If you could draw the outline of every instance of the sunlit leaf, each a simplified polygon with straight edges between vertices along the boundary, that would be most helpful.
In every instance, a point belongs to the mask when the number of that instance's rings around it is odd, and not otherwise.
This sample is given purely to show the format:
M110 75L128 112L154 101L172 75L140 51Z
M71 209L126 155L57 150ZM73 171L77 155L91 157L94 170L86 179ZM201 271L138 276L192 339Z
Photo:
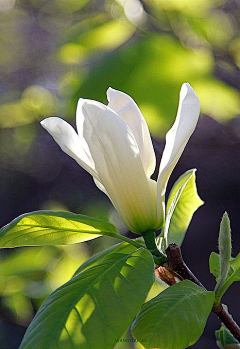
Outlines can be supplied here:
M115 347L116 339L121 337L128 328L145 299L154 279L154 266L153 259L149 251L141 248L129 255L121 253L113 253L109 255L97 265L79 274L67 283L55 291L44 303L29 327L19 349L41 349L46 348L57 349L61 348L68 349L110 349Z
M168 243L175 243L180 246L184 238L187 229L194 213L203 203L203 202L198 195L195 181L196 179L195 175L196 169L192 169L184 173L175 183L170 193L169 198L167 204L167 215L166 219L165 228L168 232Z
M0 230L0 247L32 246L37 245L60 245L77 243L93 239L102 235L116 235L116 229L112 224L83 215L60 211L59 212L49 211L37 211L35 212L27 213L20 216L15 219Z
M76 275L88 268L93 266L97 264L105 258L108 254L113 253L119 252L122 253L131 253L133 252L138 248L128 243L124 242L116 245L111 246L95 254L84 262L78 269L75 273L75 275Z
M135 338L140 339L148 339L141 344L147 349L153 348L176 349L183 349L195 343L202 334L208 317L213 305L214 299L214 292L208 291L187 280L185 280L168 288L151 300L143 305L134 322L132 328L132 333Z

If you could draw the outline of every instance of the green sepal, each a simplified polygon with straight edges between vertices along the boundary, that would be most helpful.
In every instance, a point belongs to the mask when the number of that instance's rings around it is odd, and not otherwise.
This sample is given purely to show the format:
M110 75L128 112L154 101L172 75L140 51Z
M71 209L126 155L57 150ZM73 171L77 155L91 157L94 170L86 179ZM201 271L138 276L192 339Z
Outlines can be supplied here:
M155 231L153 230L148 230L142 234L146 247L151 253L153 256L154 261L156 265L160 265L165 263L166 261L167 263L167 256L162 252L161 252L157 246L156 242L156 238Z

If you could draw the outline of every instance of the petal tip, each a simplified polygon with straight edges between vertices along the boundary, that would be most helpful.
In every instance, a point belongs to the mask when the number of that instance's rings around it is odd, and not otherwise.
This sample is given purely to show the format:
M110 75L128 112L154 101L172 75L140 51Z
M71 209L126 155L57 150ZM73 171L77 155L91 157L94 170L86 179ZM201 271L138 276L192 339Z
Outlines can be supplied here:
M193 95L197 94L195 92L189 83L183 83L181 89L180 93L184 95L191 94L195 94Z
M200 102L197 95L194 90L189 83L184 83L181 88L180 95L181 100L185 102L192 104L196 104L200 106Z
M116 90L111 87L110 86L107 90L107 94L106 92L107 96L108 102L110 102L110 100L113 95L116 91Z
M59 118L57 117L49 117L47 118L46 118L41 121L40 122L41 126L45 128L46 129L50 126L57 122L58 119L59 121Z
M84 111L86 113L88 109L97 106L99 107L102 103L89 99L81 98L78 100L77 109L77 118L79 114L81 116Z
M77 109L82 106L84 102L84 98L79 98L77 104Z

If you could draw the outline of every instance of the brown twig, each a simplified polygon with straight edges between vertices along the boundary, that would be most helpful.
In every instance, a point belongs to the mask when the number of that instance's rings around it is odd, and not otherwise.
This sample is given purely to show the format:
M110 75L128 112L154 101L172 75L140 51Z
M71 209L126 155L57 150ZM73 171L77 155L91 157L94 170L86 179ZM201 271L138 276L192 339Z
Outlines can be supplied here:
M180 248L178 245L174 244L170 244L166 250L166 252L168 260L169 267L170 267L184 279L187 279L191 281L204 288L205 288L190 270L187 266L183 260Z
M236 322L233 320L232 316L228 313L227 308L226 306L221 303L214 305L212 310L219 318L229 330L238 341L240 342L240 329Z
M173 273L177 273L182 279L186 279L191 281L205 289L205 288L196 277L189 269L183 260L180 248L177 244L170 244L166 250L168 261L168 270L171 269L173 270ZM240 343L240 329L239 327L227 310L227 307L221 303L214 305L212 310L219 318L222 322Z

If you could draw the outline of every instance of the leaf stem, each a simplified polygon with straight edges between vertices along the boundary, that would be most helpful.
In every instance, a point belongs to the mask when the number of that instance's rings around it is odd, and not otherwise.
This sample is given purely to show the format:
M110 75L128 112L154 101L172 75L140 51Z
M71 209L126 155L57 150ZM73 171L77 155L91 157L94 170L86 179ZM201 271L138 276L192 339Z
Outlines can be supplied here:
M180 248L179 246L173 243L171 244L170 244L166 250L168 261L169 267L170 267L178 274L183 278L181 279L187 279L195 283L199 286L205 288L187 266L183 260Z
M160 251L159 250L156 244L156 240L155 231L153 230L149 230L142 234L147 248L151 253L153 256L155 264L160 265L165 263L166 261L167 263L167 258L165 254L164 254Z
M240 341L240 329L236 322L233 320L232 316L228 313L227 308L226 306L221 303L214 305L212 310L219 318L233 335L238 341L239 343Z
M215 290L216 295L215 300L215 304L219 304L223 295L226 291L231 285L235 280L236 282L236 277L239 273L240 272L240 268L237 268L234 272L225 282L222 286L217 288L218 285L216 285Z
M143 248L144 246L144 248L146 247L136 241L127 237L122 235L109 232L108 232L103 235L106 236L106 235L112 237L129 243L138 248Z

